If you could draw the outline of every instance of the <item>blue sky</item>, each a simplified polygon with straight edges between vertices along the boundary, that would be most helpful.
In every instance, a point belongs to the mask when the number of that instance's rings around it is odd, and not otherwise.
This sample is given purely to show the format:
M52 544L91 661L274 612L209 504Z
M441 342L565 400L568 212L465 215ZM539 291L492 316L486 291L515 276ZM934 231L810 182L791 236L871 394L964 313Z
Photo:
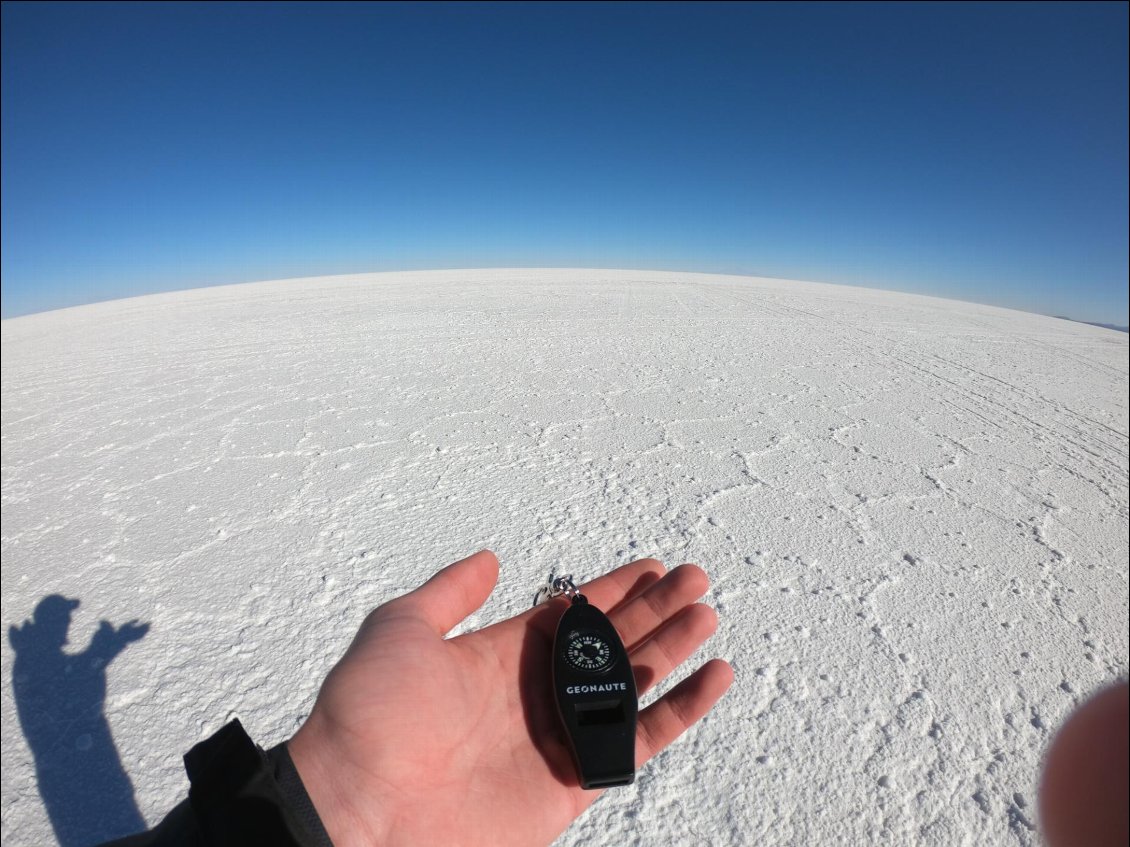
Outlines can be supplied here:
M894 288L1117 324L1128 324L1127 4L459 5L5 4L2 35L2 313L8 316L155 291L295 276L419 268L511 266L629 267L754 274Z

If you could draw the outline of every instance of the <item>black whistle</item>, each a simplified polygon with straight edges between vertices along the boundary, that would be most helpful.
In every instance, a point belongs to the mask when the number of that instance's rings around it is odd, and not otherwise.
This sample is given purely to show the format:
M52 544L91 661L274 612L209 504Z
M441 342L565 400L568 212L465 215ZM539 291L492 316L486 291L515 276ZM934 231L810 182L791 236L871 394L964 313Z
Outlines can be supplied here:
M557 706L569 740L582 788L595 789L631 784L634 780L635 739L638 705L636 686L628 655L618 634L608 618L581 595L576 595L559 622L554 642L553 673Z

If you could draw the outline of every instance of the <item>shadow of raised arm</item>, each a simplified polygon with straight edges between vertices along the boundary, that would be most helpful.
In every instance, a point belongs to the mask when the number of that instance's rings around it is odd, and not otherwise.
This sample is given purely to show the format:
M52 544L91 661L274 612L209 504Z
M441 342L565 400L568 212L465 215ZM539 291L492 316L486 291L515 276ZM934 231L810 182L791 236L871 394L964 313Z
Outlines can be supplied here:
M115 629L113 625L107 621L103 620L83 655L93 661L99 661L104 665L110 662L131 643L144 637L149 629L149 624L139 624L135 619Z
M52 594L39 602L32 619L9 627L8 637L15 654L12 670L12 687L21 727L34 759L39 791L60 847L82 847L142 830L146 827L136 805L132 783L123 768L104 713L107 665L131 643L145 636L150 626L132 621L117 628L103 620L86 650L76 654L65 652L72 613L80 601Z

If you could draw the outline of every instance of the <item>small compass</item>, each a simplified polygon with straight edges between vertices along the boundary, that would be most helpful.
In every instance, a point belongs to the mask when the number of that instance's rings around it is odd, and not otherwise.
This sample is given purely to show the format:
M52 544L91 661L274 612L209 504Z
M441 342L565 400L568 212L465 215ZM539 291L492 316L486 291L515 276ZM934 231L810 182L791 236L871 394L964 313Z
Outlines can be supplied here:
M612 648L606 640L599 634L590 632L580 632L571 635L564 652L565 658L570 665L578 670L592 672L599 672L607 669L612 664L613 658Z

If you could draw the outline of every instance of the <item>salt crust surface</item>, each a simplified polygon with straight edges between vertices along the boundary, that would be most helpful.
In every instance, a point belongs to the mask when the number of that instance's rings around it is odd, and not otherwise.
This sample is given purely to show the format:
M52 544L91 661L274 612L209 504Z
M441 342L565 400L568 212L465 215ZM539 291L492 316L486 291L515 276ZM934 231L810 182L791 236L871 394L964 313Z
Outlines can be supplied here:
M1015 311L882 291L751 278L653 272L507 269L328 277L153 295L3 321L3 624L21 623L52 592L82 599L70 632L73 650L86 645L101 619L148 621L152 630L110 666L106 713L144 818L152 824L186 792L180 754L237 715L264 747L289 737L309 710L319 684L369 609L418 584L440 566L486 546L502 560L499 587L469 627L523 611L546 572L563 567L586 579L643 555L704 566L721 621L717 636L657 694L711 655L729 659L737 681L711 715L642 771L633 787L608 792L557 844L1036 844L1036 774L1053 730L1085 695L1128 670L1127 506L1128 350L1126 334ZM16 717L11 684L13 650L3 641L2 843L13 847L51 842L30 753Z

